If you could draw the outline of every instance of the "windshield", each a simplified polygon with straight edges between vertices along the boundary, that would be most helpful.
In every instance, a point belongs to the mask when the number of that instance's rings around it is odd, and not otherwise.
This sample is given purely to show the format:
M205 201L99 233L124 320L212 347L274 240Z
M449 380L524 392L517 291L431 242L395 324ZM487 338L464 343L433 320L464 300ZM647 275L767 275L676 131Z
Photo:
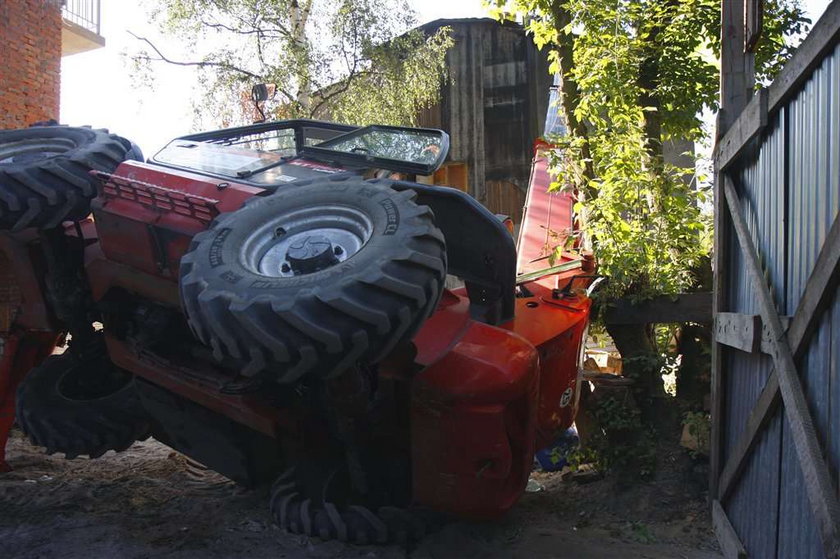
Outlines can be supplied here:
M422 131L394 130L387 129L371 129L352 138L342 137L319 144L318 146L338 151L343 151L349 153L358 153L370 156L423 164L432 164L437 160L441 151L441 138L439 134Z
M317 144L307 151L313 155L318 154L322 157L334 157L338 153L348 154L342 159L357 165L364 163L371 166L421 174L431 174L443 163L449 148L447 135L439 130L381 126L369 126Z

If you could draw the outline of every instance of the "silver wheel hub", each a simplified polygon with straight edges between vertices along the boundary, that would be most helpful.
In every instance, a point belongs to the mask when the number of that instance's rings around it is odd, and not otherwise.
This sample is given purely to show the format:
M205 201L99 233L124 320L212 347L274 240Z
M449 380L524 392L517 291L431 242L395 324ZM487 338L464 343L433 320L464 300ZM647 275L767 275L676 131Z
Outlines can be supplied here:
M243 259L246 266L258 274L271 277L292 277L314 273L332 267L352 257L367 243L373 233L373 224L366 214L357 209L346 206L331 205L282 211L253 232L243 245Z

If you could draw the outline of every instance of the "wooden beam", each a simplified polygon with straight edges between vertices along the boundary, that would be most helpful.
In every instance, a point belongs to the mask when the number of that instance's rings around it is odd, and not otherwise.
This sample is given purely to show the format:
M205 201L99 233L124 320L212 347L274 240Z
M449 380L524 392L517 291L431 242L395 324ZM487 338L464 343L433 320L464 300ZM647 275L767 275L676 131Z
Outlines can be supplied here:
M712 505L712 517L714 530L721 548L722 555L728 559L746 559L747 553L734 528L731 524L723 508L718 500L713 500Z
M762 132L768 123L768 94L766 89L760 89L753 97L717 145L714 157L715 166L720 170L724 170L744 151L748 144Z
M821 64L826 53L836 45L840 39L840 3L832 2L824 14L768 89L762 89L740 110L741 97L735 92L730 100L732 107L728 109L724 103L725 118L719 122L721 129L717 132L722 138L716 146L714 160L717 169L724 170L730 165L743 153L750 142L759 135L767 125L769 115L789 98L798 92L798 88L808 79L815 68ZM733 83L732 88L740 88L742 76L733 69L734 75L728 79ZM729 2L724 2L725 9Z
M773 350L772 354L780 389L794 444L799 460L812 513L816 522L826 556L833 557L840 554L840 505L820 445L798 374L793 355L763 274L758 255L743 214L740 200L730 178L724 174L724 191L732 222L758 300L763 322L770 328Z
M745 27L744 23L745 7L745 0L722 0L721 5L721 107L719 125L716 137L720 138L727 131L747 104L751 96L754 83L754 55L744 52L745 38Z
M783 316L782 324L787 327L787 337L795 359L801 357L807 347L807 343L820 318L818 310L826 308L840 281L840 216L837 217L827 236L792 321ZM717 486L719 499L726 500L746 464L746 458L757 443L759 433L772 416L780 400L779 383L774 369L749 417L744 431L733 449L727 462L721 473ZM762 351L772 353L772 341L768 328L762 328Z
M768 355L772 355L773 350L773 346L770 329L766 325L762 324L760 339L760 350ZM779 316L784 329L788 331L791 322L791 318L787 316ZM788 334L788 336L790 345L794 352L795 358L797 353L797 348Z
M836 46L840 37L840 2L832 1L828 6L820 19L811 30L806 38L797 48L792 58L788 61L769 87L768 98L768 110L771 112L797 92L800 85L809 78L812 72L823 60L825 53Z
M793 319L790 324L788 336L792 345L795 349L795 357L800 357L806 348L803 342L808 339L816 329L821 315L835 294L840 278L840 214L838 214L824 242L807 283Z
M609 307L605 314L605 322L609 324L633 324L690 322L705 323L712 322L712 292L707 292L681 294L674 296L662 296L646 301L635 303L627 299L618 300L614 306Z
M760 345L762 328L761 317L757 315L748 315L737 313L720 312L715 315L714 336L716 342L750 353L758 352Z

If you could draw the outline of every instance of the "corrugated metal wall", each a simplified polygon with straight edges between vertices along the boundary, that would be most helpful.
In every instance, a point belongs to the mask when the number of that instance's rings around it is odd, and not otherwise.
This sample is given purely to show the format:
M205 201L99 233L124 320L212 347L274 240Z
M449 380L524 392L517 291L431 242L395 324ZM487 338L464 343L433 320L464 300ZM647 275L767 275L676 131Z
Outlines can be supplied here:
M527 189L534 141L542 135L552 78L548 72L547 52L538 50L519 25L487 19L437 20L422 27L430 32L444 26L451 26L456 45L447 53L450 80L443 90L441 104L423 112L418 119L421 126L440 127L449 133L451 141L450 160L468 164L470 194L496 213L519 215L522 207L515 211L509 206L523 200ZM502 184L511 185L522 192L502 192Z
M794 315L828 232L840 209L840 45L827 55L797 93L782 107L770 112L769 123L759 141L760 145L739 161L736 168L728 173L739 191L746 220L761 259L767 282L781 315ZM751 557L809 558L823 557L823 549L805 490L804 481L784 410L780 408L762 433L736 486L723 506L731 523ZM840 297L836 293L825 311L806 353L798 364L804 388L837 491L840 465ZM727 460L771 372L772 360L768 355L723 348L722 464ZM726 311L751 315L761 314L734 232L726 231L723 238L729 262L725 274Z

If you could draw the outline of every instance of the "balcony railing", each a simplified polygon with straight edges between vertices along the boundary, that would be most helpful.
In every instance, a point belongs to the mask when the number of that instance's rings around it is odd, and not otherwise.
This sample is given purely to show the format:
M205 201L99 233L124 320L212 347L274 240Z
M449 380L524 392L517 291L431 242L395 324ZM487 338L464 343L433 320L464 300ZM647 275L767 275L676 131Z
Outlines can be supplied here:
M100 36L100 0L65 0L62 12L63 18Z

